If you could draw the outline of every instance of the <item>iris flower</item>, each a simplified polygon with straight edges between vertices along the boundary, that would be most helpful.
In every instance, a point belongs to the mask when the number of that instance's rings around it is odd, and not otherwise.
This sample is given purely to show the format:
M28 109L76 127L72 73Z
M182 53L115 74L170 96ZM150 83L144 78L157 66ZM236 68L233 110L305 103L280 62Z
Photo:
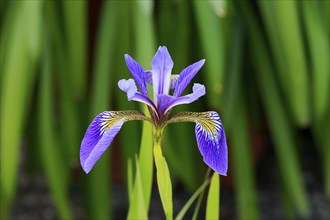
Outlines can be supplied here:
M216 172L222 175L226 175L228 166L228 156L226 138L224 128L218 113L214 111L200 112L184 112L178 113L169 119L168 118L173 107L183 104L190 104L206 94L205 86L197 83L193 84L192 93L182 96L182 94L193 78L204 64L205 60L201 60L187 67L178 75L170 75L173 67L173 62L167 48L163 46L159 48L151 62L151 70L144 71L142 67L130 56L126 53L125 60L128 68L132 75L133 79L123 79L118 82L119 88L126 93L129 101L137 101L146 104L150 113L150 118L141 112L133 110L121 111L105 111L96 116L89 126L82 141L80 151L80 160L83 170L88 173L103 154L111 143L125 122L133 120L146 120L153 124L154 134L154 140L159 141L163 128L171 123L182 122L192 122L196 123L195 130L195 134L199 150L205 163ZM147 83L153 85L153 100L148 96Z

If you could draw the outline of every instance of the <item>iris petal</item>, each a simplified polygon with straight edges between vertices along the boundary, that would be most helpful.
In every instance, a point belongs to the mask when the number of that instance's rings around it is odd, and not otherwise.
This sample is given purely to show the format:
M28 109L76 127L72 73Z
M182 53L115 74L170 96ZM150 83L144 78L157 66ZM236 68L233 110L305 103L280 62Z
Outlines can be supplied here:
M129 101L133 101L132 100L140 102L145 104L149 106L157 113L156 108L153 102L146 96L142 94L137 91L137 88L133 79L129 79L127 80L123 79L118 82L118 87L123 91L127 93L127 97Z
M173 116L167 123L181 122L185 121L192 122L196 123L195 129L195 133L199 149L203 157L204 162L216 172L222 175L227 175L228 165L228 154L226 138L224 129L220 118L217 112L210 111L208 112L199 113L193 112L185 112L179 113Z
M172 74L171 76L170 85L170 89L175 89L175 87L176 87L179 76L178 74ZM153 85L152 76L152 71L150 70L146 71L145 72L145 76L146 82L150 84L151 85Z
M205 60L203 59L189 66L183 70L182 71L179 76L176 87L174 91L174 96L178 97L182 94L184 90L204 64L205 62Z
M138 111L105 111L96 116L95 118L89 126L82 141L80 149L80 162L82 167L86 173L89 173L95 164L100 158L109 146L121 128L124 122L131 120L150 120L144 114Z
M151 63L152 67L152 75L154 94L154 96L155 102L158 94L168 94L170 86L171 73L173 66L174 65L170 55L166 47L159 47L159 48L153 59Z
M193 93L189 94L184 96L178 97L167 95L158 95L158 100L159 100L158 104L158 108L160 112L164 114L169 110L175 106L183 104L188 104L193 102L200 98L201 96L205 95L205 86L200 84L195 83L193 87Z
M148 95L148 91L147 90L145 76L143 68L131 57L127 54L125 54L125 60L128 68L132 75L134 79L138 85L140 89L142 94L146 96Z

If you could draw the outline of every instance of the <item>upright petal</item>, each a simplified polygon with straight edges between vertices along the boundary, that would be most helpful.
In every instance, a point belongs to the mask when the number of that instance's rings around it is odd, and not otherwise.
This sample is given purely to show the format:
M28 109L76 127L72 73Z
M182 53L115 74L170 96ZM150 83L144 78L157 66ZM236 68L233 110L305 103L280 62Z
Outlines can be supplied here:
M182 71L179 76L176 87L174 91L174 96L178 97L182 94L184 90L204 64L205 62L205 60L203 59L189 66Z
M171 74L170 87L170 89L175 89L175 87L176 87L179 76L178 74ZM152 71L151 70L147 70L146 72L145 70L145 77L146 81L148 84L153 85Z
M97 116L95 118L89 126L82 141L80 149L80 162L82 167L86 173L89 173L95 164L103 154L111 143L121 128L124 122L131 120L151 120L142 113L138 111L106 111L101 113Z
M140 89L142 94L146 96L148 95L148 93L146 85L145 74L143 68L131 57L127 54L125 54L125 60L128 68L132 75L134 79L138 85Z
M137 91L137 88L133 79L127 79L129 80L123 79L118 82L118 87L123 91L127 93L128 100L130 101L132 100L140 102L145 104L149 106L157 113L156 108L153 102L146 96L142 94Z
M156 99L158 94L168 94L170 86L171 73L173 66L173 62L169 53L166 47L159 47L159 48L153 59L151 63L152 67L152 77L153 83L154 95L155 101Z
M200 84L195 83L193 87L193 93L189 94L184 96L178 97L167 95L158 95L158 101L159 99L158 106L159 111L163 113L164 114L169 110L175 106L183 104L188 104L193 102L200 98L201 96L205 95L205 86Z
M192 122L196 123L195 129L195 133L199 149L203 157L204 162L216 172L222 175L227 175L228 163L228 154L226 138L224 129L220 118L217 112L211 111L207 112L200 113L192 112L182 112L175 115L166 123L184 122L185 121Z

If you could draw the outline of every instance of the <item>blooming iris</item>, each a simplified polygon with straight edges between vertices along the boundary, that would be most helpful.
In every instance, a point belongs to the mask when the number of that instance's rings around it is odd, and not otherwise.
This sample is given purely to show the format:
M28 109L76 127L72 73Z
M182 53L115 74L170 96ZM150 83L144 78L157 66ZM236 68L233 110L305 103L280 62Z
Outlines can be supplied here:
M173 107L179 105L194 102L206 93L204 85L196 83L193 86L192 93L187 95L181 96L183 92L193 78L204 64L205 60L201 60L187 67L178 75L170 75L174 64L166 47L160 47L151 62L152 70L145 71L133 58L126 54L125 59L127 66L134 79L123 79L118 82L119 88L126 93L129 101L133 100L147 104L150 113L149 117L138 111L133 110L125 111L106 111L99 114L90 124L82 141L80 151L80 159L81 165L85 172L89 173L97 161L107 149L125 122L132 120L145 120L151 122L154 126L154 139L159 140L163 129L167 124L178 122L196 122L195 131L198 147L206 164L219 174L226 175L228 166L228 156L226 139L224 129L220 118L217 112L213 111L203 112L199 113L195 112L184 112L178 113L168 120L167 119ZM147 82L153 86L153 100L148 97ZM172 95L170 95L170 90L174 90Z

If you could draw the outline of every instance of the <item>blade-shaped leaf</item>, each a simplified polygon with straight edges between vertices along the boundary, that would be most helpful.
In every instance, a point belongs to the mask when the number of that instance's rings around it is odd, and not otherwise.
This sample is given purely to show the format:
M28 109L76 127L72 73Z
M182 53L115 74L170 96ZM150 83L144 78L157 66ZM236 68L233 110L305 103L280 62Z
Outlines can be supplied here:
M214 173L211 180L209 191L207 199L206 214L206 219L219 219L220 209L220 179L219 175L215 172Z
M133 172L132 161L129 157L127 167L127 180L128 184L127 184L129 200L129 204L133 203L132 202L133 185Z
M144 200L144 196L142 182L141 174L141 170L138 158L136 156L136 174L135 179L132 196L130 205L127 219L148 219Z
M195 200L205 189L210 182L210 180L208 179L204 181L204 182L195 192L186 203L183 207L178 214L175 219L178 220L183 219L184 216L192 204Z
M1 217L5 216L9 206L15 194L17 181L17 173L19 162L20 148L23 129L25 125L25 115L30 106L29 102L36 76L36 61L39 59L41 46L42 8L43 2L30 2L22 1L18 2L10 2L10 7L5 15L1 24L5 23L1 30L0 38L1 62L1 78L0 125L0 158L0 168L1 212Z
M161 147L159 142L156 142L154 148L154 158L156 166L157 172L157 178L158 188L163 207L165 213L166 219L173 219L173 214L172 193L172 185L170 177L170 175L167 163L164 157L163 158Z

